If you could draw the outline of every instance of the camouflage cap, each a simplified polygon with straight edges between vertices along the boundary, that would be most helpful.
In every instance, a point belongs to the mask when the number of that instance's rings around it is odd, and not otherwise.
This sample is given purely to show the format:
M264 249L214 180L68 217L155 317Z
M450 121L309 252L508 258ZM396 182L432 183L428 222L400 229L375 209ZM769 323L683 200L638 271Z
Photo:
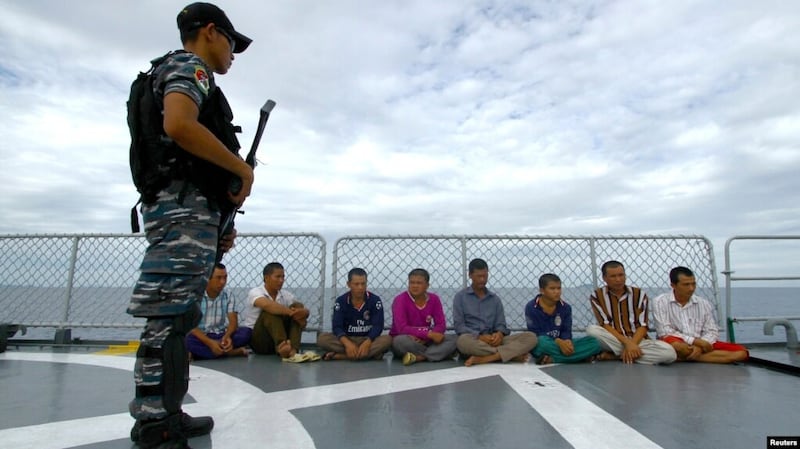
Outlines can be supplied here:
M234 53L242 53L250 44L253 40L236 31L224 12L218 7L209 3L197 2L186 6L180 12L177 17L177 24L179 29L183 32L187 32L211 23L227 32L235 42L235 48Z

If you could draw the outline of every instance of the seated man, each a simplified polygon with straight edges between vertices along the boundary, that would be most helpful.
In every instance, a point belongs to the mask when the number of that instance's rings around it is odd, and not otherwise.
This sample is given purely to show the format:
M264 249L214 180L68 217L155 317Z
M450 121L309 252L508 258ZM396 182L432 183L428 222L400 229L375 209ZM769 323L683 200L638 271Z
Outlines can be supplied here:
M347 285L350 290L336 299L332 316L332 332L321 333L318 337L317 345L325 352L323 360L357 360L372 359L381 360L390 347L392 338L388 335L381 335L384 327L384 315L383 306L380 298L367 290L367 272L361 268L353 268L348 273Z
M744 346L718 340L719 332L712 303L706 299L695 295L696 284L694 273L688 268L679 266L672 269L669 274L672 292L660 295L653 300L653 314L658 338L672 345L676 352L679 361L690 361L716 363L731 363L743 361L748 358L748 352Z
M537 336L531 332L522 332L511 336L506 324L502 301L497 295L486 288L489 272L487 263L481 259L473 259L468 266L468 272L472 285L460 291L455 295L453 303L454 325L457 335L457 347L462 355L468 356L464 366L500 361L504 362L513 361L526 362L529 358L529 352L537 345Z
M599 341L604 350L611 352L625 363L658 364L666 364L674 362L676 358L674 348L662 341L648 339L648 299L646 294L636 287L626 285L626 275L623 263L613 260L604 263L601 268L601 273L606 286L598 289L590 297L590 304L599 325L587 325L586 333Z
M194 359L212 359L224 356L247 356L250 351L246 346L249 342L251 337L251 329L244 327L238 327L238 316L236 310L236 302L234 296L225 289L227 281L227 274L226 267L221 263L217 263L209 280L203 297L199 304L202 312L202 318L197 327L190 331L186 338L187 348Z
M613 358L613 354L609 352L604 353L599 343L595 338L587 336L572 341L572 307L561 299L561 280L557 275L549 273L542 275L539 279L539 294L525 306L525 315L528 330L536 334L538 338L538 342L532 353L538 364L561 363L570 363L594 360L598 354L603 354L597 359L604 360Z
M276 354L285 359L293 357L299 351L302 331L306 327L309 311L297 299L293 294L282 289L285 279L284 267L279 262L272 262L265 266L262 273L264 284L249 291L242 325L252 328L251 348L258 354Z
M430 274L420 267L411 271L408 276L408 290L396 296L392 304L392 326L389 334L392 338L392 349L395 357L402 358L403 365L409 365L419 361L428 360L434 362L453 356L456 350L456 335L446 334L446 321L442 304L438 295L427 291L429 284Z

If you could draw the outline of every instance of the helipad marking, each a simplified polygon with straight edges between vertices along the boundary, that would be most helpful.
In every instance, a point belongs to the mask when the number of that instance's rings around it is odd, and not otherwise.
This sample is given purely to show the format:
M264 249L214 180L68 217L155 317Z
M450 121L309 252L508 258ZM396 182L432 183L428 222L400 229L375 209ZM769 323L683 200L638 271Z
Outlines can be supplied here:
M270 448L315 449L314 442L300 421L296 419L291 410L481 378L499 375L572 445L577 449L630 447L645 448L660 448L656 444L532 364L494 364L471 367L460 367L438 370L436 377L427 372L401 375L267 393L248 383L227 374L203 367L191 366L190 394L198 401L183 408L192 415L213 414L217 425L211 435L212 445L246 449L263 447L263 435L281 435L281 439L269 441ZM127 413L116 414L0 430L0 441L11 447L63 448L127 438L133 421ZM135 359L130 357L114 357L90 354L63 354L8 352L0 355L0 360L21 360L60 363L74 363L132 370ZM266 409L270 410L270 419L260 420L257 425L241 425L253 421ZM288 408L280 409L278 404L286 404Z

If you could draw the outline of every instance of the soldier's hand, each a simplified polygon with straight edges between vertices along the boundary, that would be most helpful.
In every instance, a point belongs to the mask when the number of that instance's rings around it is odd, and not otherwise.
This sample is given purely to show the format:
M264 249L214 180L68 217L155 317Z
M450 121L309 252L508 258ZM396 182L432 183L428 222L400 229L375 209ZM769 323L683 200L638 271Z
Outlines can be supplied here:
M239 174L242 184L240 191L235 196L232 192L228 192L228 197L230 201L238 207L241 207L245 200L250 195L254 178L253 168L243 162L241 163L245 168L241 174Z
M220 238L219 245L219 249L224 253L231 249L235 246L234 242L237 234L235 227L230 233L224 235Z

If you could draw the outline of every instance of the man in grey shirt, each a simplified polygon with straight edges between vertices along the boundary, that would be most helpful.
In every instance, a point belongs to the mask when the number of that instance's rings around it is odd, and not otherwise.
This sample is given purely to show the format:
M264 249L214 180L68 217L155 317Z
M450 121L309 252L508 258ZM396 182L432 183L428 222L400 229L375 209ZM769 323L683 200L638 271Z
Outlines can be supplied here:
M489 272L487 263L480 258L469 261L468 269L471 285L456 294L453 303L454 327L458 335L457 348L462 355L468 356L464 366L500 361L504 363L510 361L527 362L531 351L537 344L536 334L526 331L511 336L506 323L503 305L498 295L490 291L486 287Z

